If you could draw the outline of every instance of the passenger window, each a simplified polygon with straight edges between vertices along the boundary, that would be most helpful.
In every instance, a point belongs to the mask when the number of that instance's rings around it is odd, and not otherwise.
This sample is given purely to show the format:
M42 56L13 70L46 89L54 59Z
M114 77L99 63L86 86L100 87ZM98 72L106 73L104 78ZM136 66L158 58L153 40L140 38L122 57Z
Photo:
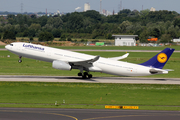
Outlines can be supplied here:
M10 46L13 46L13 44L10 44Z

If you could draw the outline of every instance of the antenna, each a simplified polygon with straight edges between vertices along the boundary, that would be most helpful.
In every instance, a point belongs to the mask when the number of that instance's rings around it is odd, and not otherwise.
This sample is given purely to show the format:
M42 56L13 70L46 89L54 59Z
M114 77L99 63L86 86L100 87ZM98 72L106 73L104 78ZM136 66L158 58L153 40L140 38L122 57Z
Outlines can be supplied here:
M23 13L23 3L21 1L21 13Z
M122 9L122 1L120 1L120 12Z
M120 4L118 4L118 11L121 11L122 9L122 0L120 2Z
M102 10L102 0L100 0L100 9L99 13L101 14Z

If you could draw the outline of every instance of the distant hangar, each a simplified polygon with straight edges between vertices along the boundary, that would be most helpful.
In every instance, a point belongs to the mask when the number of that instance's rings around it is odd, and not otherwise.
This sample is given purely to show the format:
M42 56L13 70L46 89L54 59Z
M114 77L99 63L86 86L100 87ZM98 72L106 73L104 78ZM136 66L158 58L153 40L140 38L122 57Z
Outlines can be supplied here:
M138 35L113 35L111 36L115 37L115 46L136 46L136 41L135 37L138 37Z

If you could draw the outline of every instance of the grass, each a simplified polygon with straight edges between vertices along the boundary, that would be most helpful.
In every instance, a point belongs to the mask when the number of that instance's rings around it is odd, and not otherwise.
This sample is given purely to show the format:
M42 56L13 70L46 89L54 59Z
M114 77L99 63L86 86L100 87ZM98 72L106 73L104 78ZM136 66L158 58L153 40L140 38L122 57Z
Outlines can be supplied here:
M4 45L0 45L0 48L5 48L5 46Z
M23 61L20 65L18 62L18 56L13 54L8 51L0 51L0 75L37 75L56 76L76 76L79 71L79 70L66 71L62 70L57 70L52 68L52 64L50 63L45 62L31 59L26 58L22 58ZM174 71L167 73L169 74L162 75L158 75L148 76L151 77L166 77L171 78L169 77L176 78L180 78L179 70L180 68L179 64L180 62L180 53L173 53L173 54L165 66L164 69L174 69ZM151 52L148 53L148 54L141 52L130 52L130 54L128 57L128 58L122 60L125 61L130 62L138 64L142 63L146 61L155 55L157 53ZM94 52L88 51L86 52L82 52L80 53L85 53L93 55L99 55L103 57L111 57L120 56L126 53L124 52ZM93 76L99 77L104 76L114 76L97 72L92 72ZM9 55L10 55L10 57L6 57Z
M156 85L134 84L111 84L89 83L50 83L28 82L0 82L0 94L1 98L0 99L0 107L39 107L62 108L94 108L103 109L107 105L131 105L138 106L142 109L165 110L180 110L180 95L179 97L180 89L180 85ZM57 100L57 105L54 104Z

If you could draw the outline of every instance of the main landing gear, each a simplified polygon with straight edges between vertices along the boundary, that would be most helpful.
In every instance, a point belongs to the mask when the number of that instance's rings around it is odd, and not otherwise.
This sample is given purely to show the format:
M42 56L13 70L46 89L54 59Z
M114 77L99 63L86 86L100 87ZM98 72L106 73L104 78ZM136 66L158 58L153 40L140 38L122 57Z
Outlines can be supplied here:
M21 56L19 56L19 58L18 62L21 63L22 62L21 58L23 57Z
M82 76L82 78L87 79L85 78L90 78L88 79L92 78L92 74L88 74L88 72L83 72L85 73L80 72L79 71L78 76Z

